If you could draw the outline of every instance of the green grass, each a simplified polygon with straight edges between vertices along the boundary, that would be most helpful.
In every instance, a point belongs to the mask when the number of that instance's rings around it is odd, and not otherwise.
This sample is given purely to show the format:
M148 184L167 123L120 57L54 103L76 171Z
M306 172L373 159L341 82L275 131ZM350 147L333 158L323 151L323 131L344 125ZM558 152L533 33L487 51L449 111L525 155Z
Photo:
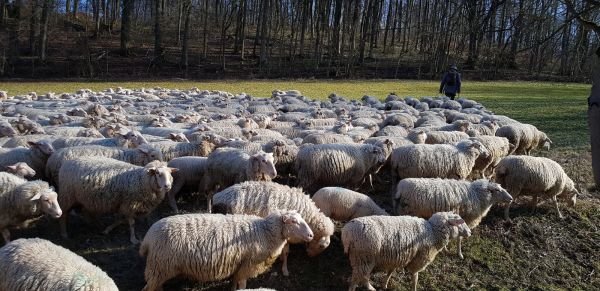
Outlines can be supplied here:
M589 143L586 120L586 99L589 94L590 84L568 84L541 82L473 82L465 81L462 89L464 97L477 100L496 113L506 115L522 122L534 124L549 135L557 147L583 147ZM38 93L53 92L59 93L70 92L83 88L98 90L120 86L126 88L150 88L157 87L187 89L194 87L211 90L220 90L235 93L244 92L259 97L269 97L273 89L295 89L312 98L324 99L332 92L352 98L359 98L366 94L383 98L392 91L401 96L437 96L438 82L427 81L355 80L351 81L315 80L293 80L289 81L269 80L242 81L232 80L220 81L196 82L182 81L124 82L0 82L0 90L8 91L12 95L34 91Z

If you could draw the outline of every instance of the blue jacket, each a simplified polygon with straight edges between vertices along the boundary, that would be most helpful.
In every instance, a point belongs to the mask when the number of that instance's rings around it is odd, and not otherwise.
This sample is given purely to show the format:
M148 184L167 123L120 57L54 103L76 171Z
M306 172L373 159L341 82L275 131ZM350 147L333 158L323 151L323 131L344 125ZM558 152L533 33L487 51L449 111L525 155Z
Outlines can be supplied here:
M454 85L449 85L447 84L450 80L451 77L448 71L444 76L441 82L440 89L440 93L448 92L449 93L460 93L461 85L461 80L460 73L456 72L456 81Z

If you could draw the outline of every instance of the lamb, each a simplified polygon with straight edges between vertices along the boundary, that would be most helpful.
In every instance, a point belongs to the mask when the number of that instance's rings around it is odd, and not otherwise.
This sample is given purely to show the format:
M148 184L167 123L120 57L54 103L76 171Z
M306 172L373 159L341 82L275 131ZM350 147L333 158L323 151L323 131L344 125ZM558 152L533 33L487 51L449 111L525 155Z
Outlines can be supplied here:
M134 149L125 149L92 145L87 146L81 146L65 148L59 150L49 158L45 170L45 174L47 179L56 185L60 185L58 178L60 168L65 161L81 157L87 157L91 156L109 158L125 162L139 166L143 166L155 160L163 161L164 159L161 152L156 148L144 146Z
M502 159L499 163L496 169L496 182L504 186L515 199L520 196L533 196L532 205L533 209L537 208L538 196L540 195L553 200L559 217L563 218L558 206L558 198L567 202L569 206L574 206L579 193L573 182L567 175L558 163L550 159L542 157L520 156L509 156ZM506 205L504 216L506 220L509 220L509 213L510 203Z
M498 184L482 179L471 182L448 179L430 178L410 178L399 181L394 198L394 208L397 215L411 215L427 219L437 212L448 211L452 211L458 214L463 218L470 229L474 229L487 214L493 204L498 203L508 203L512 202L512 196ZM458 254L461 259L464 258L461 249L461 238L459 238L458 250Z
M427 137L425 143L428 144L450 144L462 141L468 139L469 135L467 133L459 131L427 131Z
M322 144L304 146L300 148L296 162L296 167L298 175L298 186L312 193L321 188L327 186L342 186L354 189L362 185L366 177L377 172L386 161L387 157L384 151L381 147L368 144L356 145L358 144Z
M306 221L314 233L314 239L307 245L307 252L309 256L316 256L326 249L330 243L330 237L334 232L334 225L332 221L320 211L312 200L299 188L292 188L272 182L256 181L250 181L231 186L218 193L214 197L214 206L215 210L223 213L244 214L250 214L265 217L277 209L297 209L300 214ZM289 252L289 248L287 245L282 252L282 272L284 276L288 276L287 256ZM302 241L294 240L289 240L289 243L299 243Z
M61 235L67 239L66 221L69 211L75 204L79 204L90 213L99 214L116 212L126 217L105 228L104 233L107 234L117 226L126 221L129 223L130 241L134 244L140 243L135 236L135 218L148 214L157 207L164 198L165 194L171 189L173 179L171 173L177 172L177 169L167 167L166 163L155 161L148 164L144 167L137 166L124 162L102 157L86 157L63 162L59 172L59 203L65 211L60 221Z
M67 249L40 238L18 239L6 245L0 249L0 290L26 291L31 290L93 290L118 291L117 287L111 278L99 268Z
M170 206L174 212L178 212L178 208L174 197L179 193L184 186L198 185L200 182L206 171L207 159L206 157L200 157L186 156L172 159L168 162L167 166L171 168L176 168L180 171L173 173L173 184L170 191L167 194L168 201Z
M515 146L509 143L508 139L501 137L491 136L483 135L485 136L472 137L468 139L479 142L487 149L489 153L488 157L481 156L476 160L473 168L472 173L473 174L479 173L479 178L490 178L493 174L494 170L501 159L506 156L513 150L514 147Z
M485 157L489 156L489 152L480 142L467 140L460 142L455 145L446 145L448 144L437 145L419 144L400 147L394 150L391 157L392 177L393 185L396 185L399 179L410 178L451 178L465 180L471 172L477 158L481 156Z
M277 176L273 154L261 152L251 155L237 149L223 148L219 148L209 155L207 161L205 174L202 178L199 187L199 191L207 196L207 206L208 212L211 212L211 206L212 194L219 188L223 189L234 184L246 181L269 181L273 179Z
M363 284L370 290L375 290L369 281L372 270L382 270L388 273L383 289L387 289L388 283L393 271L398 268L406 268L412 275L413 290L417 290L418 273L423 270L434 260L436 256L448 243L451 238L459 236L470 237L471 231L459 215L449 212L438 212L427 220L420 218L408 216L370 216L353 219L342 228L342 240L345 252L349 257L352 268L352 276L349 291L354 291L359 284Z
M184 275L201 282L215 281L230 278L232 290L245 289L247 279L255 277L267 271L282 251L288 240L310 242L313 238L313 233L302 217L294 211L275 211L264 218L248 215L192 214L170 216L160 220L151 226L143 240L139 255L147 257L145 273L146 285L143 290L148 291L161 290L164 282L179 275ZM185 229L185 233L178 231Z
M48 214L54 218L58 218L62 215L62 211L57 200L57 193L50 187L48 183L40 180L30 181L15 186L15 187L0 193L0 231L6 243L10 242L10 234L8 227L21 225L25 221L39 216L44 213Z
M505 137L509 140L509 142L515 146L514 150L509 154L527 155L531 155L531 150L542 147L549 151L552 142L544 132L538 130L535 126L528 124L510 124L500 127L496 132L496 136Z
M324 187L317 191L312 198L318 208L327 216L338 221L347 221L359 217L375 215L388 215L386 211L381 208L367 195L347 189L339 187Z
M6 166L6 172L13 174L21 178L31 178L35 176L36 174L35 170L34 170L26 164L28 163L23 162L19 162L12 165Z
M33 178L37 179L42 177L49 156L54 153L54 149L52 145L46 141L33 142L32 141L28 142L29 148L0 149L0 168L5 168L16 163L21 162L27 163L36 173L36 174Z

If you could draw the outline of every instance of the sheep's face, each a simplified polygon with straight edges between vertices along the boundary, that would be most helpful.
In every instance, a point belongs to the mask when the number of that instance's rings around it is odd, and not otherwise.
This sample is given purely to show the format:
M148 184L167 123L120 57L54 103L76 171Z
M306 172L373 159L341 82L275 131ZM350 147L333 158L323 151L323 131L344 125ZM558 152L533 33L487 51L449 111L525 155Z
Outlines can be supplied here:
M489 151L480 142L476 141L474 142L472 142L469 146L470 149L473 150L478 153L478 156L482 158L488 158L490 155Z
M312 231L308 225L302 217L296 211L292 211L282 213L282 219L284 226L283 234L288 240L309 242L313 240L314 235Z
M503 203L507 203L512 201L513 199L511 195L503 188L499 184L493 183L489 183L488 188L488 189L492 195L492 199L496 202Z
M54 218L58 218L62 216L62 211L58 203L57 198L57 193L51 188L42 188L37 190L37 191L31 199L32 202L36 202L40 207L44 213L46 213Z
M141 133L136 131L130 131L123 135L121 131L120 135L131 143L131 147L132 146L136 148L148 143Z
M575 205L576 204L577 196L579 195L579 191L575 188L574 184L572 181L568 181L567 185L565 187L565 191L559 195L559 197L562 201L567 203L571 207Z
M326 236L326 237L319 238L321 239L311 241L308 245L307 252L308 256L313 257L318 255L322 252L329 246L330 242L330 236Z
M186 136L182 133L171 133L169 137L170 137L171 140L178 142L185 142L189 143L189 141Z
M160 167L151 167L147 169L148 175L153 176L158 187L162 192L166 192L170 191L172 186L173 180L172 174L178 171L179 169L162 166Z
M459 215L452 212L438 212L433 215L428 221L435 225L444 225L452 227L451 236L468 237L471 235L471 230L466 224L464 220Z
M158 149L145 146L140 147L136 149L145 156L144 161L147 163L157 160L159 161L163 161L163 157L162 152Z
M33 142L32 143L31 141L27 143L33 148L37 148L38 149L44 154L49 156L50 155L54 152L54 150L53 146L49 143L45 141Z
M18 176L26 178L35 176L36 174L35 170L34 170L25 163L24 162L20 162L13 165L10 165L6 167L8 172Z
M270 180L265 178L267 175L270 179L274 179L277 175L273 153L260 153L253 156L252 157L256 169L257 167L262 176L262 180Z
M0 123L0 135L3 136L13 137L18 134L17 133L17 132L10 124L6 123Z
M552 141L547 137L546 136L543 140L542 144L542 148L548 151L549 151L552 144Z

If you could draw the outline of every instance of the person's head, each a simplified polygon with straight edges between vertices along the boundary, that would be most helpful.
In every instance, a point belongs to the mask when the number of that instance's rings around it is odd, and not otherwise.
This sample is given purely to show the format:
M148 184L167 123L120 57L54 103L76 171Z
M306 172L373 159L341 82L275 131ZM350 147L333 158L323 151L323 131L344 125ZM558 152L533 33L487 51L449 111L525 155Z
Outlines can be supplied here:
M458 70L456 65L455 64L451 64L449 68L452 72L452 70L457 71Z

